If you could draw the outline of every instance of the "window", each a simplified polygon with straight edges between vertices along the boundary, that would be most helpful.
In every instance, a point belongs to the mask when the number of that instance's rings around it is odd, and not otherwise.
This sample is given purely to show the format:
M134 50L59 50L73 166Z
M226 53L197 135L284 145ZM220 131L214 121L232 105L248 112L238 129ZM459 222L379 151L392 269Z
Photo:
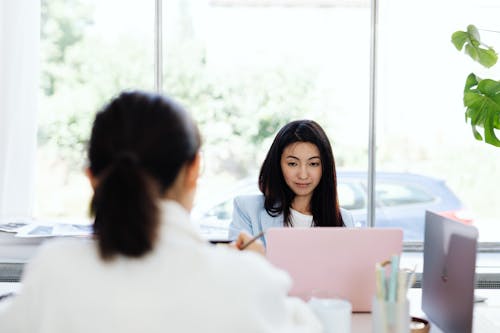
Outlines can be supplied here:
M337 188L339 199L339 203L342 208L349 210L353 210L366 209L366 194L365 187L358 183L350 182L343 183L341 178L337 184Z
M42 13L41 24L41 89L38 137L36 201L36 216L44 218L86 218L91 189L84 175L86 142L94 115L110 97L125 89L153 89L154 13L154 2L129 0L117 2L110 0L43 0L41 4Z
M198 195L199 206L211 201L214 194L233 189L227 200L231 201L234 195L255 192L257 173L277 130L291 119L308 118L319 120L332 141L337 168L366 170L367 116L369 76L369 3L360 1L339 5L338 1L295 1L285 6L282 1L171 1L166 1L165 15L167 24L164 33L166 52L164 67L164 91L178 98L191 108L204 136L204 173ZM241 179L253 182L250 188L240 188L237 184ZM357 198L355 204L359 205L365 198ZM366 172L359 177L366 178Z
M227 200L245 190L238 185L240 180L253 179L275 133L286 121L298 118L312 118L321 122L332 142L337 165L341 206L354 212L358 226L366 225L370 23L369 1L284 1L192 1L163 0L163 89L189 108L200 125L204 138L204 171L197 200L197 208L230 207L222 201L209 206L214 195L233 191ZM463 117L462 94L465 77L471 70L483 75L484 71L455 50L450 41L451 33L473 23L479 27L483 39L499 49L496 10L500 5L493 1L411 1L381 0L379 4L376 125L376 227L405 226L405 240L421 241L424 210L429 209L447 212L479 227L482 242L498 242L500 209L495 200L500 175L496 171L500 150L473 139ZM153 90L154 74L154 1L122 0L118 9L114 0L43 0L41 20L41 90L38 135L36 217L85 217L91 191L81 169L85 167L84 149L93 115L109 97L121 90L135 88ZM488 72L488 77L499 77L498 66ZM220 211L215 215L227 217L228 213Z
M414 186L409 185L389 184L377 183L376 195L377 199L383 206L388 207L419 204L432 202L438 199L429 194L422 189Z
M410 183L411 187L389 187L381 178L376 182L377 199L381 205L391 209L404 202L406 210L416 217L417 213L412 207L431 207L436 211L448 213L479 228L480 242L499 242L500 207L496 202L500 175L497 171L500 154L500 149L473 139L470 126L464 122L463 89L467 75L471 72L498 80L500 67L496 66L487 71L457 51L451 42L451 34L458 30L465 30L468 24L474 24L479 28L482 40L500 51L498 16L499 2L486 0L448 1L433 1L381 0L379 10L377 89L377 171L403 172L423 175L435 180L422 180ZM397 214L388 213L386 217L397 221ZM382 219L375 224L389 225L389 220ZM419 218L423 222L424 210L420 209ZM420 235L416 240L424 239Z

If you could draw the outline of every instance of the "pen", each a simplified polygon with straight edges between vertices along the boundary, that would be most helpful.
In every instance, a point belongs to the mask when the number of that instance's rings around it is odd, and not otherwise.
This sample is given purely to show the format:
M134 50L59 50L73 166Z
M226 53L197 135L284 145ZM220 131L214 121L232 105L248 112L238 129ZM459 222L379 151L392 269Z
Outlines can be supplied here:
M407 297L408 283L409 279L408 278L409 272L406 270L399 270L398 274L397 293L396 298L398 302L404 302L405 298Z
M242 245L239 249L239 250L243 250L254 242L258 239L264 235L264 231L261 231L260 233L255 236L246 243Z
M227 244L232 242L232 240L224 239L211 239L208 241L212 244L217 244L221 243L223 244Z
M413 287L413 286L416 281L416 272L415 274L416 266L409 274L408 282L407 285L408 289Z
M1 301L7 298L14 296L15 294L11 292L8 293L0 295L0 301Z
M397 286L398 282L399 262L399 256L394 254L391 258L391 267L389 285L388 296L388 300L394 302L396 301Z

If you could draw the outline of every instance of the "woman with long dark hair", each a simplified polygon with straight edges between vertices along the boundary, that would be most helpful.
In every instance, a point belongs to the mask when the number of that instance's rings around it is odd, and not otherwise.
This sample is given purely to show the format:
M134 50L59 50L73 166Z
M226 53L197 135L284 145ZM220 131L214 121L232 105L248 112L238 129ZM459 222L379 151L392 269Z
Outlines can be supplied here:
M339 207L335 164L332 150L328 137L319 124L311 120L298 120L286 124L277 134L262 165L258 180L259 188L263 195L250 195L236 197L234 201L233 219L230 227L229 238L235 238L242 230L255 235L271 227L322 227L326 226L341 227L354 225L352 215L347 211Z
M10 299L0 317L0 333L132 332L320 332L322 327L304 302L286 296L292 282L287 274L271 266L262 256L251 251L239 251L228 246L212 246L200 236L197 227L190 222L189 216L198 179L200 138L197 127L183 108L167 97L140 92L125 92L114 99L95 117L88 149L89 168L87 172L94 190L90 209L95 217L93 239L77 239L49 242L27 265L19 294ZM235 246L250 238L243 234Z

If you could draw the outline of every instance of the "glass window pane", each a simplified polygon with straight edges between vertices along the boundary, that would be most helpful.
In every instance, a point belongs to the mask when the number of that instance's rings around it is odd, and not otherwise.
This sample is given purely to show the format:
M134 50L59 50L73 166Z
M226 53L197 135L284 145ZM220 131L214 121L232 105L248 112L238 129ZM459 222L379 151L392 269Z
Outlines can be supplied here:
M41 72L41 90L38 138L36 215L44 217L70 216L86 217L91 191L83 172L85 161L85 148L94 114L108 99L124 89L153 89L154 1L127 0L118 2L111 0L42 0Z
M438 200L437 196L436 196L431 193L426 193L424 189L416 186L408 185L383 183L379 182L376 188L376 195L377 199L383 207L428 203Z
M455 49L451 41L452 32L465 29L470 23L478 26L482 41L500 50L498 18L499 3L494 1L430 1L384 0L380 2L377 96L377 172L386 171L399 173L399 185L404 186L410 178L420 190L422 203L408 205L415 193L388 189L381 178L376 183L381 213L375 224L381 226L403 226L405 230L405 240L423 240L424 213L426 209L437 211L479 228L480 241L500 241L499 223L500 219L497 190L500 179L498 168L500 149L474 139L470 125L464 121L463 91L467 75L472 72L482 77L498 80L500 72L500 65L486 69ZM427 201L427 195L436 199Z
M368 2L304 1L288 6L281 1L244 2L240 1L167 1L165 10L166 24L164 35L166 48L164 90L182 100L192 111L199 123L204 137L204 173L201 181L195 210L213 201L215 206L221 196L230 203L235 195L256 192L258 171L277 130L289 121L306 118L314 119L324 127L332 143L338 170L366 170L367 164L369 71L370 13ZM342 190L342 194L350 197L340 199L341 203L363 209L365 192L354 186L352 194ZM240 179L251 184L246 187L237 186ZM357 178L366 179L366 171ZM339 172L339 183L345 182L342 177ZM365 223L365 214L361 213L360 218Z

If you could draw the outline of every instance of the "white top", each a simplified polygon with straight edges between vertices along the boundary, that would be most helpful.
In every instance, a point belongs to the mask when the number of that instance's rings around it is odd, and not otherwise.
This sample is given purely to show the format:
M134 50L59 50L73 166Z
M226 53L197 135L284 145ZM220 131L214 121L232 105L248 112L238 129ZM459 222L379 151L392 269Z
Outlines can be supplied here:
M292 208L290 208L291 218L291 222L293 226L293 227L304 228L308 228L312 227L313 220L313 216L311 215L307 215L295 210Z
M319 322L307 305L300 300L286 297L292 282L286 273L273 267L265 258L252 252L241 252L221 246L211 246L199 235L197 230L189 221L189 214L177 202L167 201L161 205L164 213L158 241L153 252L140 259L133 259L121 256L108 263L100 259L95 242L91 240L66 239L46 243L26 267L21 290L18 295L7 300L0 313L0 333L20 332L38 333L159 332L321 332Z

